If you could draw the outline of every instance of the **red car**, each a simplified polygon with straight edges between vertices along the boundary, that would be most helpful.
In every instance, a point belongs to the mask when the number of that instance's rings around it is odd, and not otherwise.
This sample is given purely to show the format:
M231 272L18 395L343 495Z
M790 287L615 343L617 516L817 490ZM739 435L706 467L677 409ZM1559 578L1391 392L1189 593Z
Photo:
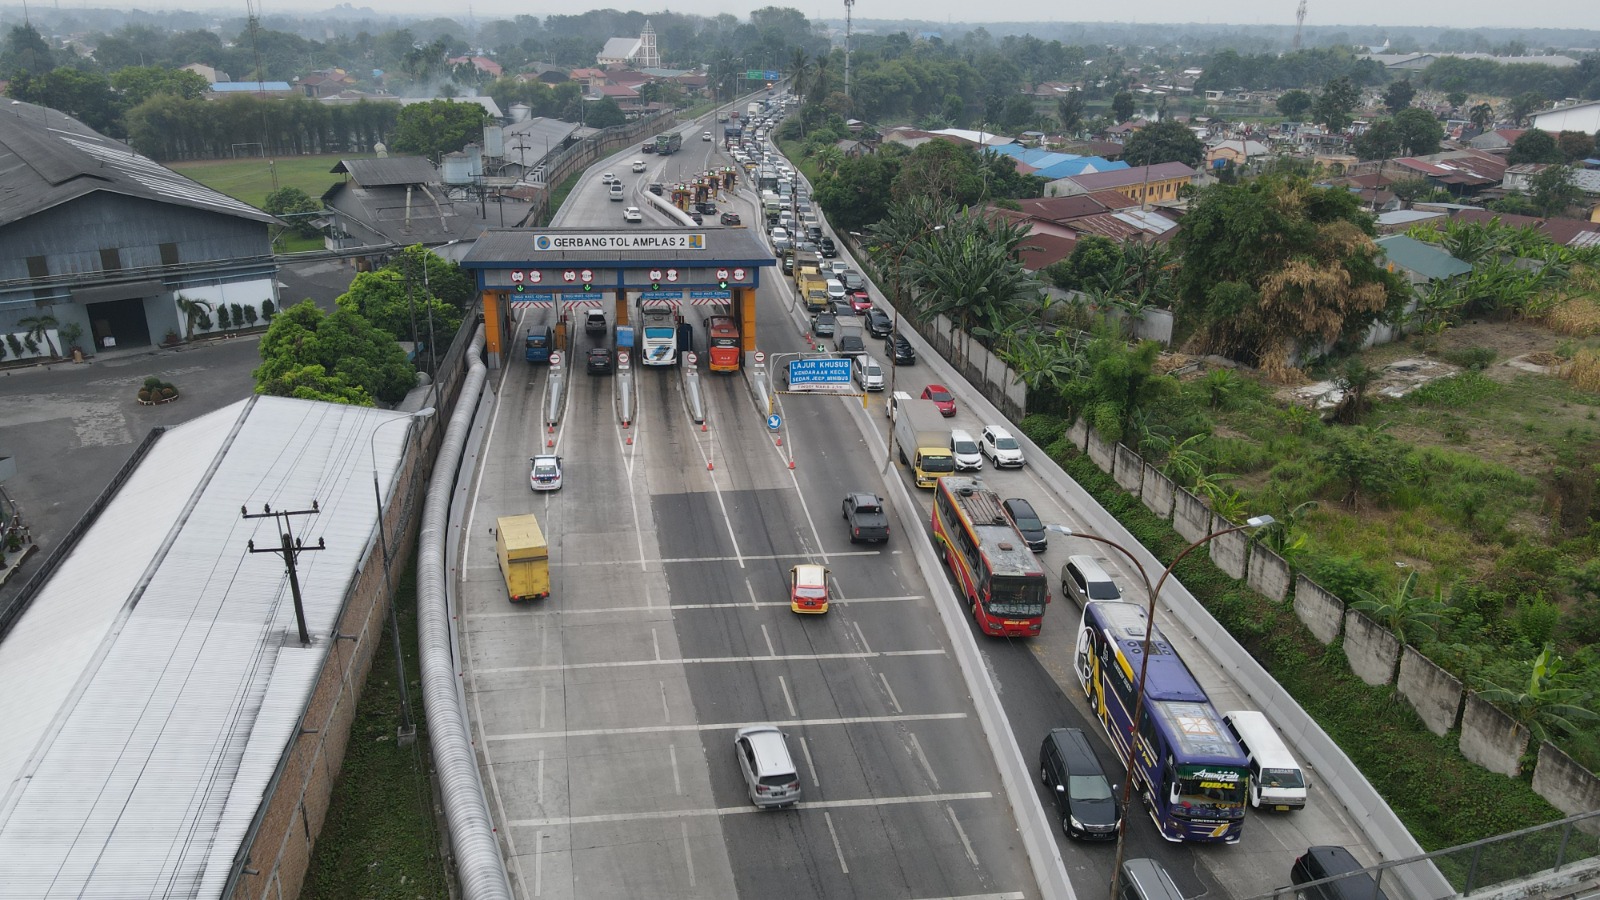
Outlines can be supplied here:
M936 405L943 417L953 417L956 413L956 404L952 394L943 386L939 384L931 384L925 388L921 395L921 399L932 400Z
M857 313L864 313L873 307L871 300L865 292L856 292L849 295L850 304L853 311Z

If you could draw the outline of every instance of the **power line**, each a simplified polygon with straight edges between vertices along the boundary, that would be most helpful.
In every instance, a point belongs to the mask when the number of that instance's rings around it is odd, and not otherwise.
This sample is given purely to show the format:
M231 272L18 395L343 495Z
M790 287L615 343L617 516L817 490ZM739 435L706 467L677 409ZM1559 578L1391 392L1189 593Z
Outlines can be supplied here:
M273 518L279 520L280 546L273 548L255 548L253 539L246 543L249 553L277 553L283 557L289 581L298 628L299 638L302 646L309 646L311 642L306 623L302 597L298 580L296 561L300 552L326 549L324 538L319 538L316 547L305 546L301 540L293 536L289 517L321 513L317 503L314 499L310 509L305 510L272 511L270 505L264 504L262 513L254 514L248 513L247 507L241 506L241 515L243 519Z

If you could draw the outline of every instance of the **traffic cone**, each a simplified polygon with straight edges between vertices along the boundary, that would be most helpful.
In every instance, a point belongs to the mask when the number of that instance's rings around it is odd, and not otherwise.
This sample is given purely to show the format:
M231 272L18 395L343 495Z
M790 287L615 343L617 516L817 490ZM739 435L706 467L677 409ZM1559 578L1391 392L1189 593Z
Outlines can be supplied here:
M631 433L626 439L626 445L632 445L633 441Z
M776 438L775 446L782 446L783 440L781 436Z
M547 439L547 448L553 448L553 437Z
M703 433L707 431L707 427L706 423L702 420L702 431Z
M707 467L707 471L713 471L714 467L712 462L708 460Z
M788 464L788 468L792 470L795 468L794 460L791 459Z

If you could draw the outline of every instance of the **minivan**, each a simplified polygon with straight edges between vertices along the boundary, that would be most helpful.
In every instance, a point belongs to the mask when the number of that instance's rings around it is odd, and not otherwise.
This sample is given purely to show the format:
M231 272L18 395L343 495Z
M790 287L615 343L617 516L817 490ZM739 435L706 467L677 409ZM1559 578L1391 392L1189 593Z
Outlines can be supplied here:
M1156 861L1146 858L1136 858L1125 861L1122 866L1118 900L1185 900L1170 876Z
M1347 874L1348 877L1300 891L1300 896L1312 900L1389 900L1377 884L1348 850L1339 846L1311 846L1291 867L1291 882L1296 885Z
M1074 599L1081 608L1090 600L1122 600L1120 590L1095 558L1085 555L1070 555L1060 574L1062 593Z
M845 301L847 295L843 283L835 278L828 278L825 283L829 301Z
M1040 752L1040 774L1046 789L1051 792L1065 833L1070 837L1085 840L1115 840L1120 818L1115 786L1108 782L1085 733L1078 728L1054 728L1045 736Z
M869 355L857 355L853 361L853 370L857 384L865 391L873 392L884 390L885 384L883 371L879 363Z
M794 804L799 801L801 790L797 771L787 747L783 732L771 725L758 725L740 729L736 734L735 743L736 755L750 800L758 807L767 808Z
M1304 808L1307 801L1308 780L1285 744L1265 715L1258 711L1238 710L1224 713L1224 723L1249 759L1249 798L1254 807L1284 811Z
M976 442L969 433L961 429L952 429L950 439L950 446L955 462L956 472L978 470L982 470L983 458Z

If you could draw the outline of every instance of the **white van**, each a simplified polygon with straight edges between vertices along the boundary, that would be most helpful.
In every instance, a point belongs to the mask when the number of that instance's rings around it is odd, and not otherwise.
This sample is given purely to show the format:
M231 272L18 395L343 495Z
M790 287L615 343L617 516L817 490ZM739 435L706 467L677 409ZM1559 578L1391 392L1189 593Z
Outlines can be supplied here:
M913 399L909 393L904 391L895 391L891 396L888 403L885 404L885 415L892 420L895 418L896 411L901 404L908 403Z
M619 181L615 181L610 185L609 196L610 200L615 201L620 201L624 200L624 185Z
M885 390L885 381L883 371L879 363L869 355L858 355L853 358L853 374L858 385L865 391L873 392Z
M1306 804L1309 781L1266 716L1259 711L1232 711L1224 713L1224 722L1249 759L1249 795L1252 806L1283 811L1303 808Z
M966 471L981 470L983 465L983 458L977 443L967 431L960 429L952 429L950 439L950 448L954 457L956 472Z

